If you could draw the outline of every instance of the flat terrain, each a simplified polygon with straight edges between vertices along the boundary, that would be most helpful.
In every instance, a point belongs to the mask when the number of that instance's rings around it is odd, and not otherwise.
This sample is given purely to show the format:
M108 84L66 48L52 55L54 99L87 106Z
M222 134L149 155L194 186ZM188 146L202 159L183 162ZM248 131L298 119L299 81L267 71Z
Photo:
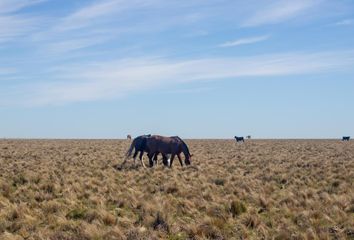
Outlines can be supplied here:
M117 170L113 167L122 161L125 153L130 144L130 140L0 140L0 239L50 239L54 240L105 239L287 239L354 239L354 142L344 142L332 140L251 140L239 145L230 140L186 140L193 155L191 167L181 167L176 159L172 169L166 169L161 164L152 170L133 166L133 161L129 161L125 169Z

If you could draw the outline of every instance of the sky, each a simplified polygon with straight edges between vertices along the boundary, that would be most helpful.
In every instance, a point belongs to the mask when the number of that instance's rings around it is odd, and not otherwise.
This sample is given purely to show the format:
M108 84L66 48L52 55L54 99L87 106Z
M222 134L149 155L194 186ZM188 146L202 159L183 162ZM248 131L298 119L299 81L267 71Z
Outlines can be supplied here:
M128 133L134 136L145 134L178 135L183 138L228 138L249 135L255 138L339 138L345 135L354 135L354 1L347 0L156 0L0 0L0 138L125 138Z

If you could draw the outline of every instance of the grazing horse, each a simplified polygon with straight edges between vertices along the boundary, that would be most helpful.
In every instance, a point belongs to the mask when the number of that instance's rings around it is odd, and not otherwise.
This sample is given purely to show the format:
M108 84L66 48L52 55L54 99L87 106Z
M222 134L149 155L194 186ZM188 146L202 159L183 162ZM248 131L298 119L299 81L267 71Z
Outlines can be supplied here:
M153 156L159 153L163 154L164 155L171 154L171 157L169 167L172 167L173 161L176 155L177 155L178 159L182 167L183 163L180 155L182 151L185 156L185 162L186 166L191 164L191 159L192 155L190 153L187 145L182 139L177 136L171 137L167 137L156 135L154 135L149 138L146 139L147 150L148 148L149 150L148 156L149 158L150 166L154 165L153 164L153 159L152 161Z
M350 140L350 136L344 136L342 139L342 141L349 141Z
M130 134L128 134L127 137L128 140L131 140L132 138Z
M147 148L146 143L147 139L151 137L151 134L147 135L144 135L136 137L132 142L131 145L126 154L126 156L121 166L121 168L124 166L127 160L132 154L133 149L135 149L135 151L133 155L134 162L134 166L135 164L137 155L140 151L139 157L141 164L145 169L146 167L143 161L143 156L144 152L149 152L149 150ZM167 156L163 154L163 161L164 165L167 165ZM154 160L156 161L159 153L157 152L154 156Z
M235 137L236 142L242 142L240 141L244 142L244 137L239 137L235 136L234 139Z
M135 164L137 155L140 152L139 158L141 162L141 164L145 169L145 165L142 159L143 155L144 151L145 153L146 143L146 139L150 137L152 135L148 134L150 135L142 135L135 138L134 139L131 144L131 145L126 154L126 156L121 166L122 168L125 163L126 163L127 160L131 155L134 148L135 150L133 157L134 161L134 166Z

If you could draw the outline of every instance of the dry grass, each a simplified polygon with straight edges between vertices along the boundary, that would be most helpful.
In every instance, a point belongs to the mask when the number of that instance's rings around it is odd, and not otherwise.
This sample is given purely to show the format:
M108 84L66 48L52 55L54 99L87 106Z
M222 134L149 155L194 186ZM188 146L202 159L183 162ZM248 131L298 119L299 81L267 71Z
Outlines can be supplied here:
M236 144L232 141L220 140L193 140L187 141L193 154L192 167L181 168L176 161L173 169L164 169L161 164L156 168L147 170L129 165L122 171L115 170L112 166L121 162L130 142L109 140L95 141L26 141L2 140L0 144L0 239L49 239L53 240L92 239L263 239L354 239L354 142L345 143L338 141L249 141L244 144Z

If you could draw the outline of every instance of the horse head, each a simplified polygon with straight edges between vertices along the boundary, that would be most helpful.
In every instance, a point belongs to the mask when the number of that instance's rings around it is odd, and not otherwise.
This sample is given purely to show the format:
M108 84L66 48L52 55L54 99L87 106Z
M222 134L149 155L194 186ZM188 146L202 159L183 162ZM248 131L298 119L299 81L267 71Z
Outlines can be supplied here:
M187 165L191 165L191 159L193 155L194 154L189 154L191 155L187 155L185 159L185 164Z

